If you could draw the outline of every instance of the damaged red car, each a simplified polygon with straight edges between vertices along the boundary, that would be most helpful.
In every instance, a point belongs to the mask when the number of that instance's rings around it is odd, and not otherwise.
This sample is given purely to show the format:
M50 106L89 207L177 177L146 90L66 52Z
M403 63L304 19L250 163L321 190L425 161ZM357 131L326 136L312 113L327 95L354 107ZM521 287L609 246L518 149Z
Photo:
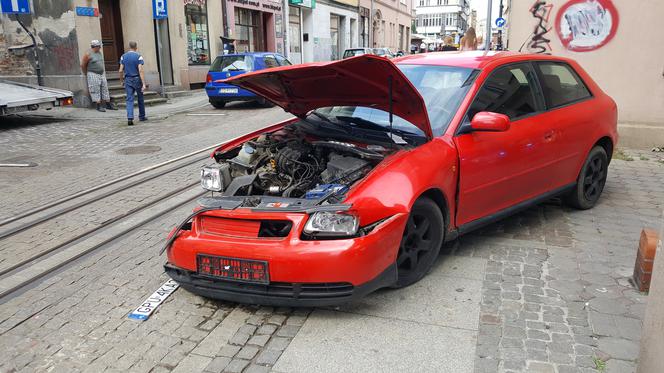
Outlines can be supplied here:
M392 60L368 55L332 62L283 67L243 75L224 81L258 94L296 116L232 141L213 152L211 164L203 166L201 184L211 193L197 202L201 205L172 231L165 248L169 259L164 270L185 289L206 297L248 303L309 306L332 305L350 301L383 287L405 287L421 279L432 267L444 242L557 195L576 208L589 209L599 201L607 176L607 168L617 140L617 112L616 105L575 61L559 57L511 53L462 52L414 55Z

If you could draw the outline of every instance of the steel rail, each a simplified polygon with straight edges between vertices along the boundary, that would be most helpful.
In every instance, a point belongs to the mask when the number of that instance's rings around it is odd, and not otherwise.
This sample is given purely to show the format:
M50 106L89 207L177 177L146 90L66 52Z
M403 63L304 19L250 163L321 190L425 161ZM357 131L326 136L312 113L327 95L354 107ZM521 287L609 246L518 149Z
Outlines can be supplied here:
M227 142L224 142L201 149L189 153L142 169L133 173L126 175L117 178L96 186L76 193L28 211L0 221L0 227L10 223L24 218L72 200L126 180L156 169L179 161L203 152L218 148ZM1 238L5 236L0 236Z

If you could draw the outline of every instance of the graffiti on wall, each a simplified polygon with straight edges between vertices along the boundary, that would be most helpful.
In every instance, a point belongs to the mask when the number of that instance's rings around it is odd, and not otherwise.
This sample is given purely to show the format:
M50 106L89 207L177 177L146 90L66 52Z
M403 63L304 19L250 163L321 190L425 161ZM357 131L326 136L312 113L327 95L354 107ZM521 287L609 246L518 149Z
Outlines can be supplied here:
M557 15L555 24L558 35L562 43L568 50L581 52L594 50L600 48L611 40L617 31L619 21L618 12L610 0L571 0L561 7Z
M534 31L526 42L527 44L527 50L532 53L550 53L551 51L550 40L547 35L552 27L549 26L549 19L553 5L548 4L543 0L536 0L530 9L530 12L537 21Z

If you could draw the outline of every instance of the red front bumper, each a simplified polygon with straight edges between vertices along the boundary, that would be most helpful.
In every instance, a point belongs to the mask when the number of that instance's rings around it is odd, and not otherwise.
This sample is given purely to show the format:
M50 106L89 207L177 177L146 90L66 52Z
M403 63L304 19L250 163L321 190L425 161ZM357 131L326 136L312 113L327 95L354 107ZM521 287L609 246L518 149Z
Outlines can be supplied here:
M180 231L168 251L168 261L167 270L172 271L179 269L182 274L186 273L196 275L196 258L198 254L267 261L268 265L270 283L312 284L331 283L349 283L356 287L369 283L383 275L395 262L407 217L407 214L397 214L382 222L364 236L347 239L323 240L301 240L301 233L308 215L300 213L256 212L246 209L220 210L205 212L194 219L190 230ZM201 225L202 217L214 217L234 219L271 220L289 220L294 224L286 238L235 237L222 234L209 234ZM380 285L385 286L384 281Z

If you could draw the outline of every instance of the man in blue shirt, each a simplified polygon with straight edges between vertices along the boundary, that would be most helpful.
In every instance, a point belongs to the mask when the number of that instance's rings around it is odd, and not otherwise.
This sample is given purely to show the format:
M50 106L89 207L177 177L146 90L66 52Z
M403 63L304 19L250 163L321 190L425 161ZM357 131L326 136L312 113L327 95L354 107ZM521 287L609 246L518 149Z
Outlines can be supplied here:
M144 59L137 51L137 43L130 40L129 45L130 50L121 56L119 71L125 87L126 95L126 107L127 111L128 125L133 125L134 111L134 93L136 93L139 107L139 120L143 121L147 120L144 103L143 92L146 89L144 73Z

